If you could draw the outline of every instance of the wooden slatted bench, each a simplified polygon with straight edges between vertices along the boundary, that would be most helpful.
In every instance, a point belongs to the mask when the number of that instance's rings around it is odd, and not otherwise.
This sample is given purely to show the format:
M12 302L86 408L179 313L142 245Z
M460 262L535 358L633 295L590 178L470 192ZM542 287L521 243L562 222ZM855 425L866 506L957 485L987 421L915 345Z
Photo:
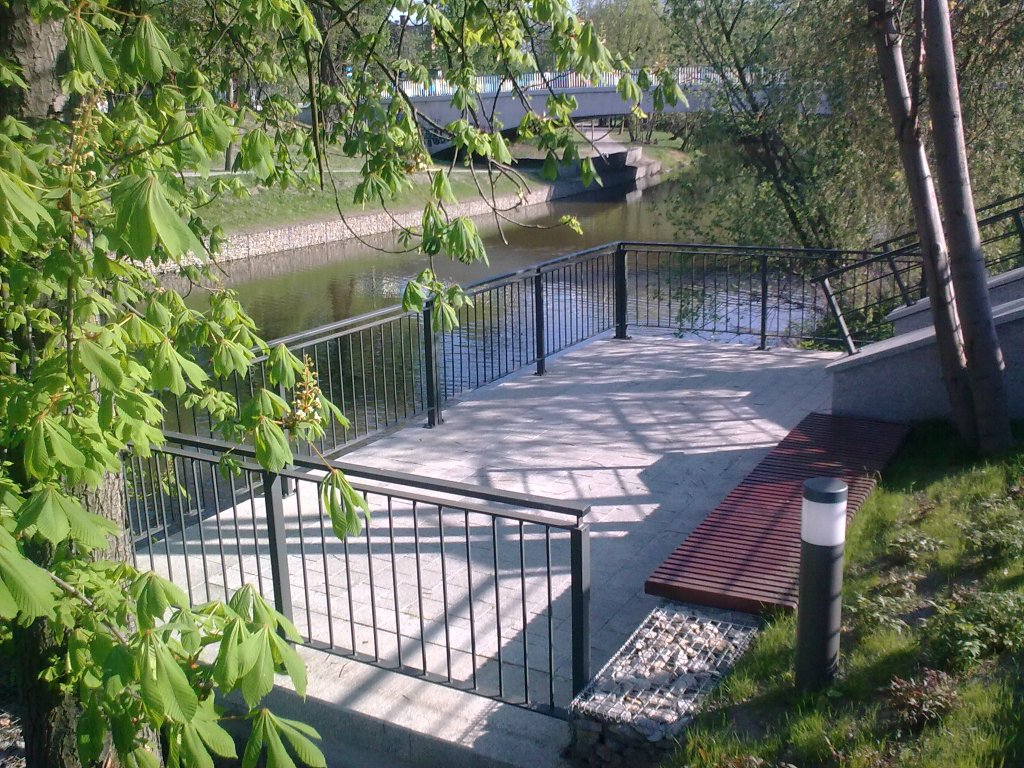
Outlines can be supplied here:
M887 465L905 439L908 429L905 425L813 413L792 430L652 574L645 583L645 593L674 600L760 614L777 608L796 610L800 543L800 521L803 480L818 476L841 477L849 486L848 515L855 513L875 485L878 473Z

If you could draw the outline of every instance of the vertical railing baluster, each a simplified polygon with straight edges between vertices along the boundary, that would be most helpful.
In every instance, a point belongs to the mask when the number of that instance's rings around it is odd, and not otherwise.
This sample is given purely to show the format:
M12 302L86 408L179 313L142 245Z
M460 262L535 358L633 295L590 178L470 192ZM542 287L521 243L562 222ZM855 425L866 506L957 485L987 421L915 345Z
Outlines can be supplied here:
M441 570L442 602L445 639L446 667L446 678L449 684L452 680L452 652L450 626L447 577L447 569L443 513L442 505L437 505L437 514L439 533L439 546Z
M387 495L387 502L392 579L393 597L395 615L397 658L399 667L403 667L401 633L400 608L395 540L393 508L393 496Z
M465 551L466 555L468 597L467 598L470 626L471 665L472 669L472 689L476 691L478 687L477 670L477 658L476 637L472 566L471 541L471 534L469 522L469 512L464 510Z
M345 571L346 589L350 630L351 651L353 656L357 655L356 623L354 612L354 602L352 586L349 541L347 536L342 539L342 548L345 565Z
M759 349L763 350L767 350L767 339L768 331L767 327L768 319L768 256L767 253L760 255L761 300L760 315L761 328L760 326L760 342Z
M522 606L522 639L523 663L524 702L529 704L530 698L529 671L528 640L528 618L527 597L525 555L524 526L523 522L519 520L518 527L519 549L520 585Z
M373 639L374 661L379 662L380 658L379 649L377 611L376 608L376 594L373 563L372 542L369 523L364 528L367 550L367 560L369 583L371 618L371 626ZM364 502L368 502L367 492L363 492L363 496Z
M201 503L201 497L200 484L197 467L197 461L192 458L189 462L195 490L197 529L200 542L200 550L206 598L207 602L211 600L209 571L204 530L203 529L203 517ZM185 460L183 457L182 461L184 465Z
M499 556L498 551L497 518L492 516L491 521L492 555L494 574L495 610L497 653L497 660L499 697L504 697L503 659L501 621L500 578Z
M425 677L428 673L428 666L426 648L426 639L423 598L421 552L418 522L417 501L412 500L412 521L414 536L414 545L417 580L417 594L420 637L422 660L422 669Z
M553 630L553 607L554 603L552 581L551 529L545 525L545 560L547 604L546 617L548 652L548 673L549 705L553 708L555 703L554 684L554 653Z
M226 557L223 540L223 532L221 520L220 499L219 484L217 478L217 469L212 465L210 466L211 482L213 492L215 508L214 518L217 531L217 539L222 573L224 595L222 599L226 601L229 597L229 581L227 572Z
M325 521L326 517L323 501L323 496L318 491L317 495L318 505L318 521L321 543L321 556L324 575L324 583L326 608L328 623L328 634L329 644L332 649L337 647L335 643L331 588L327 550L327 541Z
M295 492L297 527L297 534L303 586L303 602L305 610L307 633L307 640L312 642L312 623L309 579L306 555L303 522L303 512L300 493ZM294 481L297 490L298 480Z

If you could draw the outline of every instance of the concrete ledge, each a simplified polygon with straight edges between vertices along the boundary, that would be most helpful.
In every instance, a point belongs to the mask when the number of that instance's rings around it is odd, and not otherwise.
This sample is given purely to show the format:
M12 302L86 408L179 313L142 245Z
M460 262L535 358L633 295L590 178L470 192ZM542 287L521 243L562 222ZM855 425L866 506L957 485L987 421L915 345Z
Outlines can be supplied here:
M832 412L837 415L901 422L949 417L949 405L939 366L934 330L928 326L866 347L856 354L831 363L826 368L833 376ZM1005 380L1012 418L1024 418L1024 298L1000 305L994 309L994 317L1006 364Z
M300 647L309 675L307 698L302 700L289 687L277 686L268 697L267 704L276 714L305 721L317 728L323 739L321 747L331 768L402 766L444 766L474 768L567 768L561 755L570 745L570 731L566 721L323 652Z
M912 305L899 307L888 314L885 319L894 324L894 333L899 335L930 326L931 322L930 307L930 300L925 298ZM1024 266L992 277L988 280L988 285L991 303L995 306L1016 300L1024 297Z

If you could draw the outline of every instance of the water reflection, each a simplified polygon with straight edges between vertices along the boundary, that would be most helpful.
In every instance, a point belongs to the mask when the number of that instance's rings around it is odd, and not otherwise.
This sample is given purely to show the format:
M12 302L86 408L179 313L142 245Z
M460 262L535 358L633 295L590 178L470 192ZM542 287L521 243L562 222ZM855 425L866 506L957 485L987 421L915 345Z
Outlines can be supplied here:
M399 247L393 234L367 238L369 245L351 240L224 264L223 283L238 291L244 307L254 318L265 338L274 338L398 303L405 281L426 265L426 257L415 253L382 253L374 248L395 250ZM504 225L505 244L492 217L477 219L490 257L490 265L465 265L438 258L435 265L445 277L467 284L534 264L565 253L616 240L676 240L675 228L667 222L661 210L674 185L665 183L637 194L637 190L620 188L532 207L520 219L527 227ZM578 217L585 231L581 237L564 228L539 229L554 224L566 213ZM203 291L193 290L188 298L190 305L201 308L207 300ZM165 283L182 291L186 287L170 277Z

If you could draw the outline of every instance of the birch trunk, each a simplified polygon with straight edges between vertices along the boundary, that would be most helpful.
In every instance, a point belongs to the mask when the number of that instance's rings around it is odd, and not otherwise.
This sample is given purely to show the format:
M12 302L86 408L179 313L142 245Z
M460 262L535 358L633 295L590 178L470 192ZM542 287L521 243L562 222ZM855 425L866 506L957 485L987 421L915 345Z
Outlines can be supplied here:
M948 241L951 271L964 341L964 346L980 449L985 453L997 453L1012 446L1006 389L1003 375L1004 361L992 314L983 253L970 180L947 0L924 0L927 90L942 210Z
M967 363L959 320L944 231L928 160L917 124L902 53L902 35L895 22L895 10L893 0L868 0L867 6L874 23L875 45L889 111L894 127L917 228L943 380L950 402L953 420L964 441L975 445L977 437L974 407L967 372Z

